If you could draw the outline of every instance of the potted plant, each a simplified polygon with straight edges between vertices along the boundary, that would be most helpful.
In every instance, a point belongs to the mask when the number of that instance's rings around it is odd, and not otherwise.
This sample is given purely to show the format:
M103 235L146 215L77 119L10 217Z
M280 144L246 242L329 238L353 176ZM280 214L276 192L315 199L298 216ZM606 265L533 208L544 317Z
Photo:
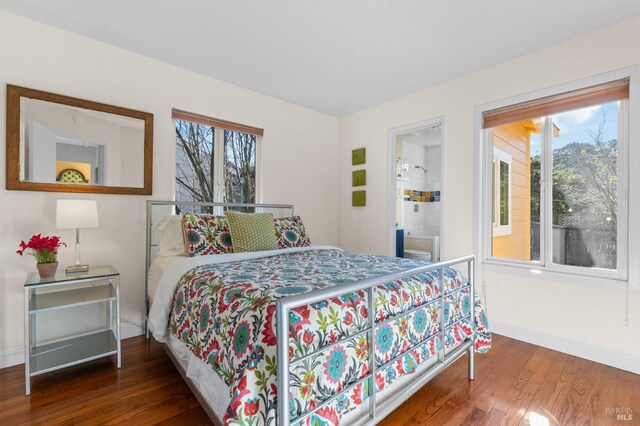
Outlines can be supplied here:
M21 241L17 253L22 256L28 249L30 251L27 253L32 255L36 258L38 271L41 278L50 278L54 276L58 267L57 256L58 247L66 247L66 243L60 241L60 237L56 236L41 236L41 234L37 234L32 236L28 242Z

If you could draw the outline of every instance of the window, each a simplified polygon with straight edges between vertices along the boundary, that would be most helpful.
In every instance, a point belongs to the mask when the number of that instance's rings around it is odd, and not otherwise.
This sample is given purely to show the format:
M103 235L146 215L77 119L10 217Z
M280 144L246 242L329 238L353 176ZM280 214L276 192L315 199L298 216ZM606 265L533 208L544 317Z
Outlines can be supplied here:
M258 151L262 130L175 110L173 116L175 121L176 141L176 201L243 203L256 203L258 199L257 194L257 183Z
M495 236L512 234L510 219L511 217L511 187L512 183L511 178L511 169L512 157L508 154L494 147L493 166L493 233Z
M623 279L626 275L626 231L627 201L622 192L627 185L627 171L624 159L627 146L629 79L624 79L484 112L482 142L488 155L485 161L485 208L487 220L484 234L485 260L505 264L533 265L543 269Z

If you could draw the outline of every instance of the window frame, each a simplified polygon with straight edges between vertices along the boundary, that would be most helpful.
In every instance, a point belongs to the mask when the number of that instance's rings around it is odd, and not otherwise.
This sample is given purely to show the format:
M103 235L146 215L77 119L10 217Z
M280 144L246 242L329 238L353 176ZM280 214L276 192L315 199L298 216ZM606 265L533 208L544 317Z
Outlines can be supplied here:
M629 168L629 164L636 158L640 158L640 149L632 147L630 141L640 134L639 129L633 119L640 110L640 97L635 96L635 82L640 80L640 66L634 66L604 74L509 98L480 105L475 107L476 147L474 208L477 213L474 236L474 250L482 265L486 265L499 272L505 272L516 269L537 276L545 276L556 279L592 283L623 288L629 286L636 290L640 290L640 265L631 264L627 259L640 256L640 244L635 243L640 236L640 224L628 222L630 217L636 217L640 212L640 206L629 194L640 194L640 182L634 184L634 179L638 179L640 173ZM540 249L540 261L526 261L492 257L492 223L488 219L492 217L492 194L487 191L487 183L492 181L492 154L493 140L492 129L483 129L483 112L591 86L626 77L630 79L629 99L621 104L618 116L619 139L618 156L618 189L619 211L618 215L617 268L612 270L553 264L550 234L553 228L546 223L552 223L552 211L547 209L553 192L547 189L545 183L552 174L551 159L553 155L549 148L545 150L541 173L541 188L540 193L541 215L540 232L544 234ZM545 120L543 124L545 132L552 133L552 127ZM549 145L552 137L547 137Z
M494 195L497 191L499 195L492 200L493 210L493 214L492 233L493 237L507 236L512 234L512 156L505 152L493 146L493 159L492 163L493 185ZM503 225L500 222L500 205L502 193L501 188L500 163L504 163L508 165L507 201L508 209L508 219L507 224ZM493 131L490 136L493 141Z
M185 118L172 118L173 128L175 130L176 120L188 121L202 125L210 126L214 129L213 134L214 177L212 184L214 187L214 193L213 202L218 203L225 203L224 199L225 191L224 163L225 155L225 131L233 131L243 133L247 133L234 129L228 129L211 124L207 124ZM255 199L253 204L262 204L262 142L263 136L258 134L253 134L256 138L255 169ZM175 163L177 159L174 156L173 179L173 199L175 200L177 195L176 172ZM177 148L175 145L178 141L174 141L174 155Z

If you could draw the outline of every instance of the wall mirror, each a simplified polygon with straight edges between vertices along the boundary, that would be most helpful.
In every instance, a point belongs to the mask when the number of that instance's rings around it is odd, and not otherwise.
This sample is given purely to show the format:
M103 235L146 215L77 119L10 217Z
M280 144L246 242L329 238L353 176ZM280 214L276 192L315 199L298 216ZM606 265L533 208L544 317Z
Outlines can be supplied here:
M7 85L7 175L6 188L12 190L152 195L153 114L15 86Z

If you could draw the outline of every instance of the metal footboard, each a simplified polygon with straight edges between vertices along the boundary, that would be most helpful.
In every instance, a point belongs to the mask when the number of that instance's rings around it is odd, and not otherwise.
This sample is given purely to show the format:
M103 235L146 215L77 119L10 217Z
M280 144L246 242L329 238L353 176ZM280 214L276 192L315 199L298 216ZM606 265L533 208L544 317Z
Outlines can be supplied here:
M277 423L281 426L293 424L300 424L320 409L330 404L339 396L348 392L365 381L369 381L369 399L368 416L362 419L358 424L373 424L385 417L405 401L426 383L467 352L468 356L468 378L474 380L475 304L474 273L474 256L470 255L428 265L403 272L391 274L283 298L277 300L276 319L277 355ZM314 356L328 351L335 346L364 335L368 335L369 363L369 373L347 385L340 391L295 418L291 419L289 400L290 386L290 368ZM366 328L303 356L289 360L289 314L292 309L359 291L365 291L368 299L369 320ZM377 329L390 322L410 314L435 303L439 303L439 330L381 365L375 365L375 339ZM438 278L439 293L438 297L381 321L376 321L374 305L376 287L408 277L438 270ZM437 356L437 362L431 367L421 373L420 377L388 398L383 404L377 404L376 393L375 374L428 341L439 336L441 342ZM468 284L446 295L470 288L470 312L451 324L446 325L444 312L445 292L444 268L466 263L468 268ZM473 331L472 335L450 352L446 354L446 332L459 322L468 319Z

